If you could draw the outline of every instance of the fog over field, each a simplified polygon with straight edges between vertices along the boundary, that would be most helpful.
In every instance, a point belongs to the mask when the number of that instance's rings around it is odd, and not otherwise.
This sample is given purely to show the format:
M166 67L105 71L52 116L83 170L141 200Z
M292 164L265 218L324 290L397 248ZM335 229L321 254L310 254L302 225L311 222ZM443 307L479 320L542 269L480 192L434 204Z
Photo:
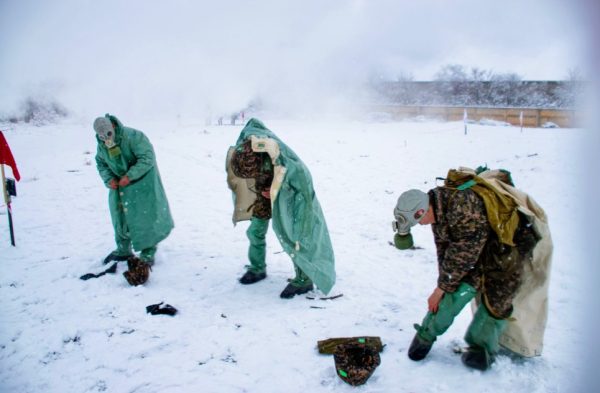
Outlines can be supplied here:
M585 3L554 0L483 2L474 0L402 2L389 0L309 1L284 2L272 0L249 2L229 0L219 1L91 1L59 0L50 2L34 0L8 1L0 2L0 107L5 112L13 110L27 97L53 97L74 113L88 115L109 111L146 117L190 116L200 113L225 113L243 108L257 98L270 107L290 114L341 111L350 102L364 102L363 87L371 80L391 80L409 75L418 80L430 80L444 64L459 64L493 70L499 73L516 73L529 80L563 80L571 69L585 69L584 57L589 39Z

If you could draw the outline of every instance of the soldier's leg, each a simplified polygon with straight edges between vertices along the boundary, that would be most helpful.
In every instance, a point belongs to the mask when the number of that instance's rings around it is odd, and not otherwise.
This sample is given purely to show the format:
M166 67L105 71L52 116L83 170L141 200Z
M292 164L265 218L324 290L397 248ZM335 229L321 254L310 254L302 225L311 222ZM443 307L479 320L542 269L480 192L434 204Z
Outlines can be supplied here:
M305 286L308 284L312 285L312 280L295 264L294 263L295 277L290 283L298 287Z
M285 288L280 295L281 298L291 298L297 295L307 293L313 289L313 283L311 279L302 271L300 267L294 264L295 276Z
M468 329L465 336L465 340L469 345L469 350L463 354L462 359L463 363L470 367L482 370L486 370L492 364L499 349L499 338L506 327L507 323L506 319L497 319L492 316L482 303L478 308Z
M248 258L250 262L249 270L256 272L264 272L266 269L266 236L268 229L269 219L263 219L252 217L250 225L246 233L250 243L248 254Z
M129 230L125 218L125 216L121 210L119 213L120 217L113 223L115 235L115 241L117 248L113 251L104 259L103 263L106 264L112 261L122 261L127 260L127 258L133 255L131 240L129 236Z
M485 278L481 303L466 333L465 340L469 345L468 351L462 355L462 360L465 365L481 370L487 370L494 361L499 347L499 338L507 324L506 318L510 317L513 309L512 302L522 280L522 264L516 248L509 248L503 254L491 255L486 266ZM512 269L502 270L503 266L512 266Z
M247 272L240 279L241 284L250 284L261 280L266 277L266 235L268 228L269 220L252 217L250 225L246 233L250 243L248 253L248 257L250 264L247 268Z
M438 311L435 313L428 312L421 325L417 325L418 334L423 338L429 341L435 341L437 337L443 334L451 325L456 317L464 307L473 299L476 294L476 290L470 285L462 282L455 292L451 293L445 293L439 305Z
M451 293L446 293L441 300L436 313L428 312L423 320L421 325L415 324L417 332L409 348L408 355L412 360L421 360L426 356L437 337L443 334L451 325L456 317L465 306L473 299L476 294L476 290L470 285L462 282L455 292Z
M132 247L131 240L129 236L129 230L127 224L123 217L122 225L117 226L115 233L115 240L117 245L117 249L115 251L116 254L121 256L130 255L132 254Z
M157 245L150 247L142 250L140 254L140 260L151 266L154 264L155 255L157 251Z

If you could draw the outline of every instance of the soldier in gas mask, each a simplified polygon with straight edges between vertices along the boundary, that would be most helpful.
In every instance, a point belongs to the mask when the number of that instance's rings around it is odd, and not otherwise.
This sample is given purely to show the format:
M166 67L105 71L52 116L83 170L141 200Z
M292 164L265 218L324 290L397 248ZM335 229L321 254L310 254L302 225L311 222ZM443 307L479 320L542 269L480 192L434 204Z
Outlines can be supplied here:
M270 222L284 251L291 257L294 266L295 276L280 294L280 298L289 298L311 291L314 283L323 293L329 293L335 282L334 255L324 215L315 194L310 173L298 156L259 120L251 118L243 129L235 145L230 148L227 157L226 165L228 184L234 195L234 223L245 220L250 220L250 225L246 233L250 243L248 254L249 264L245 273L239 280L244 285L253 284L266 278L266 236Z
M400 249L410 248L412 244L411 227L417 224L431 225L438 256L438 277L436 286L427 300L428 312L420 325L415 325L417 332L408 351L409 358L416 361L425 358L436 339L448 329L462 309L476 296L480 304L464 337L470 348L462 356L463 364L483 371L491 366L499 349L499 339L506 327L508 319L513 312L513 301L521 283L524 261L531 260L532 251L538 240L526 217L517 210L517 204L512 204L509 213L514 214L515 226L508 243L514 242L512 246L501 242L490 224L484 199L471 188L436 187L427 193L415 189L407 191L400 196L394 210L396 235L395 244Z
M117 248L104 259L105 264L111 261L128 261L128 271L123 274L131 285L139 285L146 282L153 264L158 243L166 238L174 226L165 192L160 177L152 144L142 132L125 126L114 116L108 115L95 119L93 127L96 132L97 146L96 163L99 174L109 191L109 206ZM139 257L134 256L133 250L140 251Z

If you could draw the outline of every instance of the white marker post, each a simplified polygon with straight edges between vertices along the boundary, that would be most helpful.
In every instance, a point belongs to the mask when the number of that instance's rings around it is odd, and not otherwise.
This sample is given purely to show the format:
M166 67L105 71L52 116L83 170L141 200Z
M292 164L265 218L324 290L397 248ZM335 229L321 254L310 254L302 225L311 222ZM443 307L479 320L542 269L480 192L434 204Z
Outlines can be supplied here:
M15 240L13 224L12 215L11 202L11 198L9 194L6 186L7 186L4 168L4 164L0 164L0 168L2 185L2 189L5 203L7 207L7 211L9 224L9 228L11 244L13 246L15 246Z
M520 127L521 127L520 131L522 134L523 128L523 111L521 111L520 114L519 118L520 122Z
M463 119L464 125L464 135L467 135L467 120L468 116L467 115L467 111L465 107L464 109Z

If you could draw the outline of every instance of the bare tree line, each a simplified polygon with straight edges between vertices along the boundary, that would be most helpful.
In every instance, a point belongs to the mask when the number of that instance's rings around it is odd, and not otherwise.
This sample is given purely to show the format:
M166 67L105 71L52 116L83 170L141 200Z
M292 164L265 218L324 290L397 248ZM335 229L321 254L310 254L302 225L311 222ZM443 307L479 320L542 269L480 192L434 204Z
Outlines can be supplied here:
M475 67L471 68L455 64L444 65L436 74L433 81L414 81L411 75L404 74L392 81L385 81L379 80L371 82L371 87L376 94L376 101L404 105L437 105L460 106L504 107L554 108L574 108L581 96L586 85L579 70L575 69L569 71L565 79L560 81L525 81L517 73L499 73Z

